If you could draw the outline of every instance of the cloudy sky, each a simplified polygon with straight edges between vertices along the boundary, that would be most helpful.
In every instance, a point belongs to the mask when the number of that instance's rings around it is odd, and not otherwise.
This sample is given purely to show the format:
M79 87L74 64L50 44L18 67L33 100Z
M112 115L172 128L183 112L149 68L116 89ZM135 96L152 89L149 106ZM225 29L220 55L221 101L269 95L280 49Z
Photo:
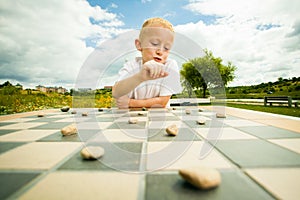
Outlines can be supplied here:
M176 32L193 40L196 44L213 52L215 57L221 57L225 65L229 60L237 67L235 80L229 86L258 84L262 82L276 81L279 77L290 78L300 76L300 0L253 0L249 1L233 0L134 0L127 1L119 0L41 0L0 0L0 84L8 80L13 84L20 83L26 88L34 88L38 85L53 86L62 86L68 88L73 88L78 76L97 47L104 45L106 41L133 30L138 30L145 19L156 16L163 17L173 23ZM112 73L107 77L100 78L105 85L112 85L116 76L112 74L118 70L108 70L106 74ZM116 47L110 45L109 51L114 52Z

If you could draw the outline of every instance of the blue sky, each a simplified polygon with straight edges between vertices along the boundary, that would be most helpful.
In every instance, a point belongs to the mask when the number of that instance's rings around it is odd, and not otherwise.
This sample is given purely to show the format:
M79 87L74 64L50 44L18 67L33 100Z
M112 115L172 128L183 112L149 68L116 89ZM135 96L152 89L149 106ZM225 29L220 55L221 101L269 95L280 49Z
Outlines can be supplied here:
M174 25L184 24L192 22L194 23L202 20L208 24L214 22L215 18L214 16L202 15L199 13L195 13L188 10L183 7L188 4L189 0L182 0L178 1L170 0L147 0L144 1L138 0L123 1L117 0L113 1L107 0L89 0L90 6L95 6L97 5L105 9L118 15L118 16L124 23L124 28L128 28L139 29L144 20L148 18L156 16L166 18Z
M263 82L276 81L279 77L290 78L300 76L300 21L300 0L253 0L249 1L233 0L135 0L128 1L120 0L67 0L61 1L45 0L41 1L31 0L0 0L0 84L8 80L14 84L20 83L26 88L34 88L38 85L53 86L62 86L69 89L73 87L81 72L84 65L89 62L89 58L96 48L112 38L140 28L145 19L156 16L163 17L170 21L174 26L175 32L181 34L190 39L201 48L211 50L214 56L222 58L224 64L230 62L237 67L234 80L229 86L258 84ZM104 79L105 85L112 85L117 78L116 70L108 70L110 74ZM117 50L118 46L108 45L104 58ZM97 78L94 73L88 72L87 79ZM130 38L127 45L133 45L134 38ZM95 69L101 65L101 63L95 63Z

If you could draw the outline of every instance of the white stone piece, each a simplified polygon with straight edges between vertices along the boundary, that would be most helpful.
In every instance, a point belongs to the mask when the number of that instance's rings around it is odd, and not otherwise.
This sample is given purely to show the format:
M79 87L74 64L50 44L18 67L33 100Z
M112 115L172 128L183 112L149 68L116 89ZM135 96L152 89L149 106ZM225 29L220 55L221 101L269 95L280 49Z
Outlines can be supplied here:
M139 119L133 118L132 118L128 120L128 123L131 124L137 124L138 120Z
M89 113L86 112L82 113L82 116L88 116L88 114Z
M172 136L176 136L178 133L178 128L176 124L174 124L169 126L166 128L166 130L167 134Z
M216 117L219 118L226 118L226 114L222 113L216 113Z
M201 120L197 120L197 124L201 125L205 125L206 121L207 120L205 120L199 119Z
M205 189L205 190L217 187L221 182L221 177L220 173L216 169L204 167L192 167L190 168L180 169L179 172L180 176L185 180L194 186L201 189Z
M76 124L72 124L70 125L65 127L61 129L61 133L63 136L67 136L77 134L78 130L77 129Z
M80 153L83 159L92 160L97 159L103 156L105 152L103 148L98 146L87 146L82 149Z

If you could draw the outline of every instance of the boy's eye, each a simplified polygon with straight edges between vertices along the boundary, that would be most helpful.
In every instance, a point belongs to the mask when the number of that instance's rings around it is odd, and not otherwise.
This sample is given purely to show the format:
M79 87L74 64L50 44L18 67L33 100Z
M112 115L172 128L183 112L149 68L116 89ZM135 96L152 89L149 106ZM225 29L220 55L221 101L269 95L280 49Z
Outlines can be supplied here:
M171 48L171 46L169 45L165 45L167 46L164 46L165 51L169 51Z
M155 42L151 42L152 45L157 46L159 44Z

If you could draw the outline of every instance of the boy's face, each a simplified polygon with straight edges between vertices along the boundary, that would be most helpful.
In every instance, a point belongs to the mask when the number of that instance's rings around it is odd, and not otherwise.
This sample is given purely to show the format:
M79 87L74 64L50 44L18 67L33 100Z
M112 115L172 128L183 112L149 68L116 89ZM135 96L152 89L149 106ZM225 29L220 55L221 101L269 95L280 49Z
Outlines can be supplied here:
M145 27L144 29L143 27L139 40L136 40L136 47L140 52L141 50L143 63L147 62L148 61L153 60L160 63L165 64L169 54L169 52L173 44L174 38L174 33L168 29L159 27Z

